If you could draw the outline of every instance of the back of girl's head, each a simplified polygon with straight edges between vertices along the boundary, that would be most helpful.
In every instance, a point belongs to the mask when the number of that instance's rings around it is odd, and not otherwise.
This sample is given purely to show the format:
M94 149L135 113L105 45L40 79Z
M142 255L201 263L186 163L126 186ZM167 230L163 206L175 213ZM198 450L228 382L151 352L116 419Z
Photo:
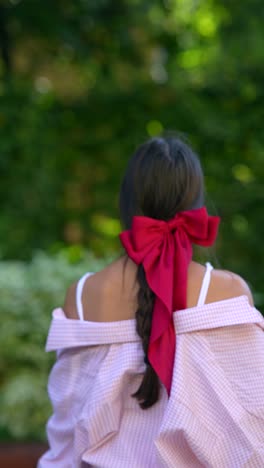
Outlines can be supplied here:
M120 190L120 216L126 230L131 228L133 216L145 216L166 221L174 217L176 212L199 208L203 205L203 174L198 157L186 143L180 139L175 137L151 138L138 148L129 162ZM137 272L137 280L139 287L137 298L138 307L135 313L137 334L141 337L143 350L145 355L146 369L141 383L138 389L132 396L137 399L142 409L147 409L156 403L159 398L160 384L158 377L147 358L155 296L148 285L143 267L140 263Z
M198 157L184 141L177 137L157 137L149 140L138 147L128 164L127 170L122 183L120 193L120 214L122 222L126 228L130 228L133 216L138 215L146 216L157 219L169 220L178 212L201 207L203 204L203 174Z

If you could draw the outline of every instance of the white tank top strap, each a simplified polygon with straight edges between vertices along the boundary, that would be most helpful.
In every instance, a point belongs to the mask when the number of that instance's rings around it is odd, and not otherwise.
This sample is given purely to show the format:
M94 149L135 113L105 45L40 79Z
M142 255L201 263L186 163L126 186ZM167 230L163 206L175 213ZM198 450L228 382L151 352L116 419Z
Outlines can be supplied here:
M203 281L201 287L199 296L197 306L201 306L204 305L206 297L208 292L211 276L211 272L213 269L212 265L208 262L206 264L206 271L204 275Z
M76 293L76 300L77 310L79 317L79 318L82 322L84 320L83 313L82 296L82 292L83 288L86 278L90 276L93 273L87 272L89 273L84 274L79 280L77 284Z

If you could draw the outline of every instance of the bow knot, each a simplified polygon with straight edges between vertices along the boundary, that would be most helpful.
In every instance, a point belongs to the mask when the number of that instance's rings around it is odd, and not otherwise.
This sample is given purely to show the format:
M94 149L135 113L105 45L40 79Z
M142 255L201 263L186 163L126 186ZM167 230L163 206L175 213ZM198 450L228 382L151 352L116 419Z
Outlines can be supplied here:
M212 245L216 237L220 218L207 215L206 207L198 209L180 212L168 222L142 216L133 216L132 229L120 233L120 239L130 258L137 264L143 265L148 285L155 295L151 332L147 358L170 394L171 383L176 341L172 318L173 311L186 309L187 277L188 266L192 258L192 243L207 246Z
M179 216L169 220L166 224L171 232L175 231L175 230L180 228L184 223L183 224L183 219Z

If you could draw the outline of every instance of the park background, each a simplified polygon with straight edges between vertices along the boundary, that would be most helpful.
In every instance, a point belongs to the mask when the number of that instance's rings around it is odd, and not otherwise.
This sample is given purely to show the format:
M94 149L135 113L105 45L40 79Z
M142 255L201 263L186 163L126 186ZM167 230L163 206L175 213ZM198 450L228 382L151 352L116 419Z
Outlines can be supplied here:
M67 286L87 271L96 271L121 252L119 243L118 194L120 180L129 157L139 143L166 130L175 130L184 133L200 156L205 173L209 211L222 217L219 237L213 257L221 268L235 271L247 280L253 292L256 306L264 313L264 213L263 209L264 145L264 4L262 0L93 0L0 0L0 195L1 199L0 222L0 440L45 440L45 423L51 411L46 390L48 372L54 359L54 354L44 354L44 347L52 309L62 304Z

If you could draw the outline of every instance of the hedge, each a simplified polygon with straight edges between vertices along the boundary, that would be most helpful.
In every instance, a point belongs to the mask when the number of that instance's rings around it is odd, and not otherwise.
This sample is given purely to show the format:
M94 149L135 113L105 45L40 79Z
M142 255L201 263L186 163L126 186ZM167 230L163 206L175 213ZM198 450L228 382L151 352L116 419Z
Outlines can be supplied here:
M49 371L54 361L55 353L44 353L45 342L50 322L52 309L63 304L66 288L74 281L87 271L97 271L106 263L106 259L99 259L77 247L72 247L52 256L40 251L35 254L31 262L27 263L11 261L0 261L1 326L0 331L0 438L4 439L27 440L45 440L45 425L51 410L46 388Z

